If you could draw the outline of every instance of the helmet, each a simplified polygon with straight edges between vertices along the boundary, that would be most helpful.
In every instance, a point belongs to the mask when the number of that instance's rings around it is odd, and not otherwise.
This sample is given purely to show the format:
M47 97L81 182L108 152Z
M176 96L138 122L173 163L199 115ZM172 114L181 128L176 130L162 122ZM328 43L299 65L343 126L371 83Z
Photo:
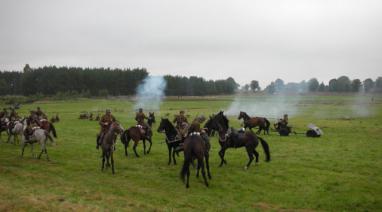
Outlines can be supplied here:
M110 109L106 109L106 113L111 113L111 110Z

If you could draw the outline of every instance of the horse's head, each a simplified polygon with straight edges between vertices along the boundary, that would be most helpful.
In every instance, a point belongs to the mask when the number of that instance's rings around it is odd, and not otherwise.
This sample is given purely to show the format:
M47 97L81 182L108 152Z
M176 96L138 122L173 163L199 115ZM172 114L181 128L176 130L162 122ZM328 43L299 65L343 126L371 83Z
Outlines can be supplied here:
M240 111L238 118L239 120L243 118L244 118L244 112L242 111Z
M154 122L155 124L155 117L154 112L149 112L149 118L153 124Z
M157 132L161 133L162 132L163 132L167 129L169 128L167 127L171 125L171 122L166 118L161 118L161 121L159 126L157 130Z
M110 127L110 129L111 129L118 134L121 134L124 130L123 126L119 123L117 122L113 122Z

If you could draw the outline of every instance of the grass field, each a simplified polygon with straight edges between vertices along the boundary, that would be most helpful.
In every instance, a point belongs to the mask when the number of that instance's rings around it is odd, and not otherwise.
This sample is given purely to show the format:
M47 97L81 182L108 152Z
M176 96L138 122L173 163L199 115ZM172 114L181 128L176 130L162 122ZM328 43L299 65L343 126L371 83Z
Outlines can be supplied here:
M269 164L264 161L264 153L260 147L260 164L251 166L247 171L243 168L248 159L244 149L229 149L226 154L228 165L218 169L219 158L217 153L219 149L216 137L211 140L212 146L210 163L212 176L209 189L205 187L201 180L195 177L195 170L191 170L190 188L186 189L179 177L183 156L178 158L178 165L167 165L167 146L163 143L164 136L155 132L158 124L154 125L155 130L152 151L149 155L143 155L142 144L138 145L138 152L142 157L137 158L131 154L126 159L119 139L115 154L116 174L112 175L110 169L104 172L100 171L100 151L95 150L95 136L99 129L98 122L78 119L80 111L93 111L111 108L113 113L125 128L133 125L133 101L120 99L106 100L97 99L91 100L87 99L67 101L42 101L22 107L18 113L25 114L31 109L39 106L50 115L58 112L62 121L55 125L58 133L57 146L49 145L48 150L51 161L33 159L28 149L24 157L20 159L20 147L5 142L6 136L1 137L0 150L0 210L22 211L61 210L87 210L176 211L180 210L235 211L277 211L281 210L294 211L382 211L382 97L376 96L373 103L364 104L352 96L339 96L298 96L298 102L293 102L297 97L288 97L290 103L298 109L299 113L289 119L297 132L305 132L307 123L314 123L321 127L325 133L322 138L313 139L298 135L279 137L273 132L268 136L263 136L270 145L272 160ZM197 114L208 115L228 107L234 97L212 97L210 98L168 99L162 104L161 114L175 114L180 109L186 109L191 118ZM355 102L362 108L369 107L370 116L362 117L354 114L352 109ZM239 127L241 123L234 117L230 117L232 126ZM255 101L263 101L264 96L248 97ZM368 102L371 97L365 96L364 100Z

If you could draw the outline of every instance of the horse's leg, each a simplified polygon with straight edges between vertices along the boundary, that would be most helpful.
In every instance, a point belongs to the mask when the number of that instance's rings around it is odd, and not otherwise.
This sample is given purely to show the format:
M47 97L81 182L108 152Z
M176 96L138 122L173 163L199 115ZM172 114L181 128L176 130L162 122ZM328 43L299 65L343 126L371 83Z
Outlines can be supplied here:
M225 162L224 156L225 154L225 149L226 151L225 147L222 146L220 152L219 150L219 155L221 159L221 163L220 163L219 167L223 166L223 165Z
M189 183L190 171L188 166L187 172L186 179L187 177L186 182L186 188L189 188Z
M198 167L202 168L201 169L202 174L204 181L204 182L207 187L209 186L208 183L206 176L204 164L203 157L199 157L198 160Z
M198 160L197 169L196 177L199 178L199 171L201 167L200 166L199 162Z
M104 151L103 150L102 157L102 166L101 170L103 171L105 166L105 158L106 156Z
M172 147L168 144L167 143L168 151L168 165L172 164L171 163L171 157Z
M133 149L136 156L136 157L140 157L139 156L136 151L136 146L137 148L138 141L134 141L134 144Z
M172 152L173 150L172 156L174 164L175 166L176 164L176 159L175 154L179 155L178 152L179 151L175 149L177 148L173 146L172 149L173 149Z
M113 176L115 174L114 165L113 152L111 152L111 160L112 172Z
M23 157L24 151L26 146L26 142L24 141L23 145L22 143L22 148L21 157Z
M127 158L128 154L127 149L128 145L126 144L124 144L125 151L125 155Z
M253 147L251 146L246 146L247 153L249 158L249 160L247 164L244 168L245 170L248 169L248 168L253 160L254 159L253 154Z
M107 150L106 157L106 167L110 167L110 153L112 152L108 151Z
M150 145L148 150L147 153L148 155L150 153L152 145L152 141L150 137L148 140L148 141Z
M48 162L50 160L47 152L47 148L45 148L45 152L47 160Z
M254 153L256 158L255 162L258 163L259 161L259 154L254 148Z
M209 179L213 178L211 176L211 175L209 167L209 155L208 151L205 155L206 166L207 172Z
M144 154L146 154L146 139L143 139L143 142Z

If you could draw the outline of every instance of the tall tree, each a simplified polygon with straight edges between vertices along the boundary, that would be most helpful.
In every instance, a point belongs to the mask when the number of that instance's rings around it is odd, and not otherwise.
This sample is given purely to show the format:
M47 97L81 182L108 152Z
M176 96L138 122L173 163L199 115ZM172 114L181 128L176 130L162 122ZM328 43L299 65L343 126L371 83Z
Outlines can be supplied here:
M253 92L255 92L259 90L260 90L259 83L257 80L252 80L250 83L250 87Z
M353 81L352 79L351 86L351 90L354 92L358 92L360 89L362 85L361 81L358 79L354 79Z
M364 80L363 84L365 92L369 92L373 90L374 86L374 82L371 78L367 78L369 79Z
M317 91L319 87L319 83L317 79L315 78L311 78L313 79L310 79L308 83L308 87L309 91L313 92Z

